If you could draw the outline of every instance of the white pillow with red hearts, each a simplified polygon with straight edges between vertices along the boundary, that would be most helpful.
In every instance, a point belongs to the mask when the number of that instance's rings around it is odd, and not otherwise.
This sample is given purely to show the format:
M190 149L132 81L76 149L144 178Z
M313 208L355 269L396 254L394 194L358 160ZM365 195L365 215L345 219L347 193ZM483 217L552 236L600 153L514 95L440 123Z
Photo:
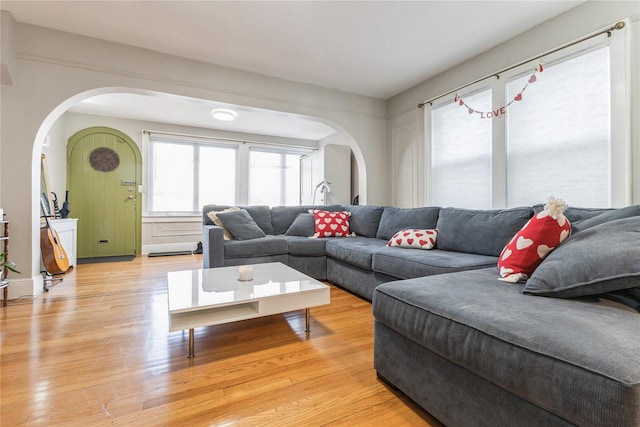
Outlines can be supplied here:
M532 217L511 240L504 248L500 255L498 262L498 267L501 278L500 280L513 283L528 279L533 272L549 253L571 234L571 225L563 213L567 207L566 203L558 199L550 198L543 211Z
M391 238L387 244L387 246L392 247L416 248L423 249L432 249L435 245L437 234L437 230L431 229L408 229L399 231Z
M314 215L315 233L312 237L345 237L351 235L350 230L349 218L351 214L349 211L333 212L322 210L310 210L308 211Z

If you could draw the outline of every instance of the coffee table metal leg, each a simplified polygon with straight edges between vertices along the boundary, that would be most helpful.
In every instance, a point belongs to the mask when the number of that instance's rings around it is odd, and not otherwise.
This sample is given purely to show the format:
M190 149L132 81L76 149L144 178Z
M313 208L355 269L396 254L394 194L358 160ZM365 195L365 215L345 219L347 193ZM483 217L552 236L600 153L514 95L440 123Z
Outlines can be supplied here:
M194 348L194 329L192 328L193 329L189 329L189 347L188 358L192 358L195 357Z
M305 332L310 332L310 308L306 308L305 311L306 323Z

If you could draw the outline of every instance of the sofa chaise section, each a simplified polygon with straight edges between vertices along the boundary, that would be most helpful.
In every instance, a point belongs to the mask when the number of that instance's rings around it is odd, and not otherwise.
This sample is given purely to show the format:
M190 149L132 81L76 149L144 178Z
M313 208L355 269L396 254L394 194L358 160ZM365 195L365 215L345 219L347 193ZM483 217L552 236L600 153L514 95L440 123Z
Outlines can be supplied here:
M528 425L640 426L640 316L630 308L594 297L575 300L525 296L521 294L522 286L499 282L497 268L438 275L384 284L374 292L372 308L375 319L374 365L379 375L394 385L447 425L465 426Z

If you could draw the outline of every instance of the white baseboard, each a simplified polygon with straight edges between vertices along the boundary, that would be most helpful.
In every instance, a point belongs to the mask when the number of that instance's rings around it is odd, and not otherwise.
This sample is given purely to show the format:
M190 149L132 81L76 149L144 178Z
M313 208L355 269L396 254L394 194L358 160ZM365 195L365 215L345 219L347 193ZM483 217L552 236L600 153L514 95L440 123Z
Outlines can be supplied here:
M150 253L164 252L181 251L191 251L196 250L197 242L184 242L182 243L170 243L166 244L144 245L142 247L142 254L147 255Z
M20 298L34 298L40 295L43 290L43 275L38 275L25 279L11 279L8 288L8 299L9 301ZM3 299L4 292L0 292L0 300Z

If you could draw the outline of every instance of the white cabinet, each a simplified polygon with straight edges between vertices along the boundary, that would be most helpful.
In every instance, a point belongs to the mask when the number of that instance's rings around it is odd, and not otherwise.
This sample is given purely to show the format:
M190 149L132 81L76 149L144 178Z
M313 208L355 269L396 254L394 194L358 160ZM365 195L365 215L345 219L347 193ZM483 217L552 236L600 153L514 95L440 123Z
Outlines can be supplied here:
M301 184L300 189L301 205L314 205L318 206L334 204L351 204L351 152L350 147L341 145L328 144L321 150L301 158L300 169ZM322 191L322 187L317 186L324 181L329 189L326 193Z
M324 152L317 152L301 158L300 172L301 178L301 205L314 205L314 192L315 188L324 178ZM320 205L324 205L324 194L319 189L315 195L315 204Z
M60 239L60 243L67 254L70 266L76 266L77 262L77 223L78 219L74 218L66 218L62 219L52 219L50 222L52 227L57 233Z

